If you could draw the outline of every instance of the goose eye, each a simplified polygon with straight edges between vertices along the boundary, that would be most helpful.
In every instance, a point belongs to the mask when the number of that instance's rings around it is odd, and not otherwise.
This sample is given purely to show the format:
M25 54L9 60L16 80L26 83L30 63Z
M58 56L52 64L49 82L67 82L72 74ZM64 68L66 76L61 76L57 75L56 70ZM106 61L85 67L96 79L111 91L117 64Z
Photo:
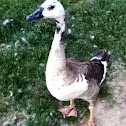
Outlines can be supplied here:
M56 7L53 5L49 7L48 6L48 10L52 10Z

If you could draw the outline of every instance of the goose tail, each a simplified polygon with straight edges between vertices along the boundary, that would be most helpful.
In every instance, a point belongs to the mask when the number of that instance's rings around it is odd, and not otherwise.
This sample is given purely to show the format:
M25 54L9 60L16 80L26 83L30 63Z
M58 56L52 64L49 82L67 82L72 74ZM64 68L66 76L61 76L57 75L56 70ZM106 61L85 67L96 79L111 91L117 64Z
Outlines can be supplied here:
M106 52L106 50L103 50L101 51L94 56L91 60L92 61L97 61L106 62L108 65L110 58L110 53Z

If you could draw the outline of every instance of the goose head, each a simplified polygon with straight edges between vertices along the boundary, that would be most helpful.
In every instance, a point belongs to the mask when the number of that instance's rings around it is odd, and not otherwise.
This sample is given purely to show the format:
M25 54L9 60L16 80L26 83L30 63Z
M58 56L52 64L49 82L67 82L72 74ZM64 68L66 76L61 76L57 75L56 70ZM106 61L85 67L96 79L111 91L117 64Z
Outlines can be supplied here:
M29 20L42 19L40 18L44 19L42 18L47 19L48 18L56 20L57 22L61 22L59 21L64 20L65 16L65 12L62 4L57 0L47 0L42 4L41 5L35 12L28 16L27 17L26 19Z

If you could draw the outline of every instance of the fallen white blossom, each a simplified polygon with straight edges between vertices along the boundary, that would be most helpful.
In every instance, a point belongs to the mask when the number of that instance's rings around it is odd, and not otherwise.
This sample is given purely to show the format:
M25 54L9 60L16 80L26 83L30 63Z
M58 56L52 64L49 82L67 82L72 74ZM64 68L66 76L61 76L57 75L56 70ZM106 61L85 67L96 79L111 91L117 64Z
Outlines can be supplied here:
M94 48L97 48L97 45L93 45Z
M18 55L18 53L14 53L14 56L17 57Z
M41 67L45 67L45 64L41 63L38 65Z
M13 21L13 19L5 19L2 24L4 26L5 26Z
M10 97L14 96L13 95L13 92L11 90L10 92Z
M30 45L26 38L25 37L21 37L22 40L25 44Z
M14 44L16 48L20 46L20 41L18 39Z
M96 37L92 35L90 37L91 41L92 40Z
M72 30L70 29L68 29L68 34L71 34L72 32Z

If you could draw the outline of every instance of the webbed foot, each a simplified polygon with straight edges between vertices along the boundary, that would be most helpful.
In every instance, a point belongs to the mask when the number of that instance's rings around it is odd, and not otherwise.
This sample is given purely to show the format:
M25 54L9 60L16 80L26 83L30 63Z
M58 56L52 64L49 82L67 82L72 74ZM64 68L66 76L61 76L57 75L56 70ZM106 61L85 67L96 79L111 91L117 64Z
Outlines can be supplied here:
M77 117L77 111L75 107L67 106L58 110L62 113L62 114L64 118L67 117Z

